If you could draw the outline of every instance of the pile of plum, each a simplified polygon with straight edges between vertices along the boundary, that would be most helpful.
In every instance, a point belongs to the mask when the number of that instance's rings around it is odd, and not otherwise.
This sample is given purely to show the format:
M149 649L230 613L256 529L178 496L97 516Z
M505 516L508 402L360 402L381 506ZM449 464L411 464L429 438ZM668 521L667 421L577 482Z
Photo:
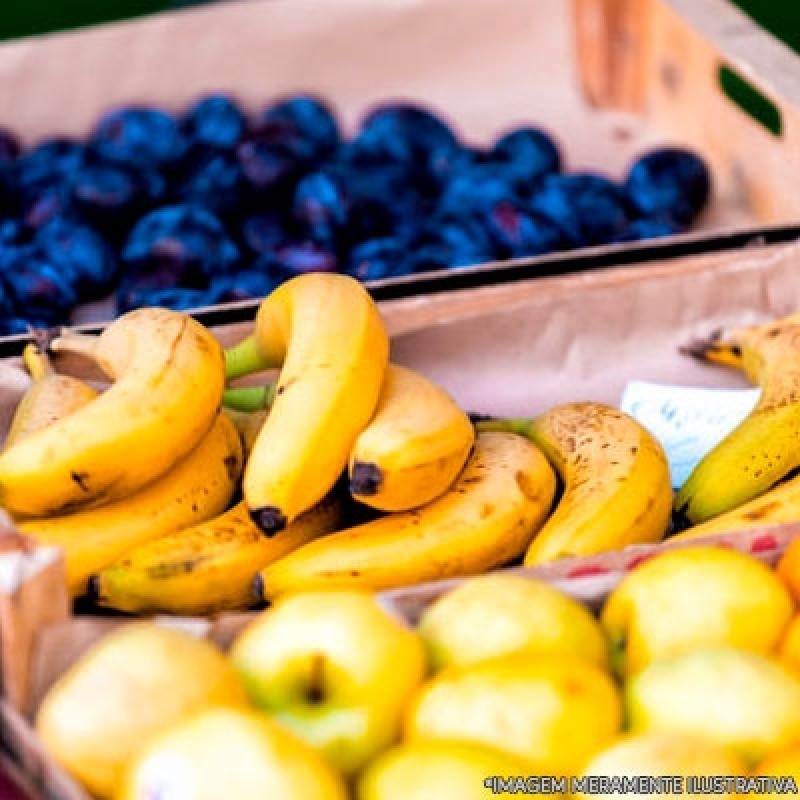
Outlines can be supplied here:
M637 159L621 183L599 174L566 172L559 148L548 134L532 127L520 127L503 135L486 149L464 144L438 115L413 104L382 105L367 115L354 138L344 139L332 111L316 97L295 94L250 119L231 97L220 94L204 97L180 116L143 106L115 110L102 118L84 142L55 137L23 152L11 132L0 131L0 335L64 323L75 306L115 293L119 312L149 304L184 309L265 295L286 278L308 271L340 271L368 281L594 245L655 237L685 230L709 200L710 184L707 168L697 155L673 147L650 152Z

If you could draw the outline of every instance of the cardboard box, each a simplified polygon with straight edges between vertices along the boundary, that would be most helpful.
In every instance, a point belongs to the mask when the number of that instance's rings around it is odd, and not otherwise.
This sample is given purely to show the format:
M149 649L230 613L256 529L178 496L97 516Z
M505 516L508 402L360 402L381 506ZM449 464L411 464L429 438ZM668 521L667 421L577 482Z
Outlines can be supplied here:
M620 176L633 159L652 145L671 143L692 146L708 159L714 178L714 201L693 234L671 240L700 248L705 238L726 231L760 230L765 226L800 225L800 88L796 56L725 0L553 0L544 3L521 0L385 0L340 0L320 6L317 0L243 0L68 33L16 41L0 46L0 118L30 142L55 134L84 135L103 111L126 103L153 102L178 110L207 90L233 90L252 111L289 92L311 90L329 98L350 133L370 106L391 99L415 99L442 111L466 141L481 144L513 125L530 121L551 130L562 143L570 169L596 169ZM374 283L382 297L416 294L453 286L454 278L472 285L511 278L518 266L481 265L473 268L426 275ZM720 69L732 69L775 110L781 131L777 136L742 110L720 88ZM594 268L597 263L560 255L518 264L528 277L552 271ZM103 302L80 310L76 323L110 318L114 304ZM611 248L613 258L632 248Z
M743 386L743 379L733 371L701 365L678 352L688 340L715 329L778 317L796 309L800 300L800 244L750 248L737 253L696 256L645 267L624 268L392 301L381 306L392 334L393 360L419 370L448 388L466 409L502 415L532 415L560 402L582 399L617 403L626 381L640 379L690 386ZM27 778L34 794L68 800L87 800L85 794L47 757L28 724L46 689L86 648L125 618L69 617L64 600L63 575L54 552L15 553L29 567L9 573L9 555L0 555L0 641L5 698L0 703L0 722L8 758ZM626 571L657 552L694 543L668 541L659 545L639 546L590 558L565 560L517 572L546 580L596 609ZM747 552L773 564L800 530L799 523L717 536L713 541ZM380 598L387 608L413 624L430 601L454 585L457 580L381 592ZM161 618L166 624L179 624L226 647L252 615L224 614L212 619ZM0 430L6 429L13 406L26 383L15 359L0 361L0 379L8 390L0 392ZM250 329L246 323L214 329L221 342L234 342ZM20 574L19 580L2 581L5 574ZM9 539L15 549L24 547L17 539Z

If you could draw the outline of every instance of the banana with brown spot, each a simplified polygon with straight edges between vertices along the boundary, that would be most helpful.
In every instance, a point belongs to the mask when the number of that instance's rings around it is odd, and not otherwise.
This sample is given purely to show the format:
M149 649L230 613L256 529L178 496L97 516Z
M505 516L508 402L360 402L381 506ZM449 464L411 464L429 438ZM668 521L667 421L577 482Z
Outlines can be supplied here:
M528 437L542 449L561 478L564 490L556 509L534 539L525 556L525 565L532 566L566 557L586 556L638 543L651 543L662 539L667 532L672 504L672 492L668 463L662 447L646 429L624 412L607 405L587 402L561 405L532 420L512 420L482 421L475 424L478 430L513 430Z
M709 340L692 344L684 352L705 361L739 369L753 383L761 387L761 395L757 404L745 419L698 463L674 499L677 516L683 521L697 525L748 503L790 477L800 468L800 313L767 324L748 327L722 334L715 334Z
M270 599L286 593L314 588L339 587L362 587L374 590L394 588L433 580L478 574L510 562L521 555L546 518L552 504L556 487L556 476L542 453L532 442L509 433L485 433L477 436L475 448L459 478L444 495L420 509L393 514L325 537L304 546L261 571L256 582L264 597Z
M209 430L219 410L225 381L223 351L210 332L186 315L165 309L149 308L130 312L111 323L98 337L65 331L50 344L53 351L80 353L92 359L114 382L108 389L85 406L17 442L0 454L0 504L14 516L45 516L127 496L165 474L180 459L189 453Z
M67 515L22 521L18 526L21 531L42 544L60 547L64 553L70 592L74 597L85 593L90 576L115 562L127 552L142 544L217 516L228 506L238 486L243 464L242 448L238 433L228 418L220 413L211 429L194 449L163 476L139 491L119 500L94 508Z

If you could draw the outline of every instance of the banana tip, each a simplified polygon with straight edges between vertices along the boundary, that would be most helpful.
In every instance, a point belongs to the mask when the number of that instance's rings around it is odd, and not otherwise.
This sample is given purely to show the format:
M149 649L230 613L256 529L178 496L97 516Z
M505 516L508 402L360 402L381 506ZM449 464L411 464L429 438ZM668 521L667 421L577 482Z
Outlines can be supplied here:
M349 484L349 487L352 495L371 496L377 493L383 481L383 474L377 465L371 463L357 462L352 466Z
M285 515L281 512L279 508L272 506L267 506L257 509L251 509L250 516L254 524L269 538L286 528L288 521Z
M98 604L101 599L101 584L99 575L93 574L88 578L86 596L94 604Z
M260 573L257 573L253 580L251 589L253 600L255 604L262 604L266 602L264 579Z

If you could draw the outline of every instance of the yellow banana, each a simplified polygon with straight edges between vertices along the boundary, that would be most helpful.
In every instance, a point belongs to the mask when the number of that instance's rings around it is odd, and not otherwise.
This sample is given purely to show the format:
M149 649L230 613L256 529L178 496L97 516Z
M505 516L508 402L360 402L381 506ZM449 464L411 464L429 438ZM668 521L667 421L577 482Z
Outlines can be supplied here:
M432 580L471 575L508 563L521 555L549 512L556 489L556 475L538 448L525 438L508 433L484 433L477 437L475 447L460 478L442 497L419 509L386 516L359 526L335 533L306 545L261 571L255 582L266 599L298 590L332 587L364 587L375 590L393 588Z
M332 495L296 519L280 536L268 538L251 522L246 506L241 502L222 515L196 526L147 543L131 551L122 559L96 575L90 582L91 593L97 605L133 613L169 613L183 615L205 615L248 608L258 601L253 592L253 579L259 570L315 538L335 530L340 523L342 507L339 499Z
M761 528L772 525L795 523L800 519L800 477L795 477L758 497L730 511L687 529L671 537L670 541L676 540L693 539L725 533L734 533Z
M60 547L64 552L70 591L73 596L84 594L89 576L113 563L135 546L214 517L227 507L235 493L243 464L241 445L236 429L225 415L219 414L211 429L193 450L181 460L167 473L138 492L115 502L63 516L26 520L18 525L20 531L43 544Z
M760 399L750 414L698 463L675 498L676 516L684 522L699 523L734 509L766 492L800 467L800 315L793 315L772 323L735 330L724 336L716 334L708 341L693 344L685 351L699 359L740 369L751 382L761 387Z
M224 406L222 410L231 421L239 434L242 443L245 459L249 456L256 438L262 427L266 419L268 412L266 409L252 412L238 411Z
M257 437L246 466L243 484L244 498L255 524L268 535L275 534L326 496L347 466L349 454L358 435L369 422L376 408L388 360L388 336L375 302L357 280L337 274L312 273L286 281L263 301L257 315L255 333L226 354L228 378L267 367L281 367L275 398L265 423Z
M0 504L13 515L40 516L61 513L91 503L105 502L129 495L165 473L176 461L187 454L210 428L220 405L224 383L223 351L209 331L186 315L164 309L138 309L115 320L98 338L66 331L52 342L51 350L89 355L114 382L106 391L81 409L16 443L0 455Z
M10 428L5 441L4 449L8 449L16 443L54 423L86 405L98 396L99 392L83 381L71 376L59 374L54 370L46 353L38 343L31 343L24 348L22 358L33 382L20 401L15 411Z
M350 456L349 469L351 494L362 503L383 511L404 511L427 504L444 493L454 482L464 466L474 443L474 429L468 417L445 391L424 377L404 367L390 365L386 372L385 379L375 416L358 437Z
M525 557L525 565L532 566L565 557L590 555L632 544L658 541L666 535L671 511L672 493L668 463L660 444L633 418L612 407L596 403L574 403L557 407L532 420L477 422L478 430L511 428L527 436L542 449L561 478L565 490L552 515L534 539Z

